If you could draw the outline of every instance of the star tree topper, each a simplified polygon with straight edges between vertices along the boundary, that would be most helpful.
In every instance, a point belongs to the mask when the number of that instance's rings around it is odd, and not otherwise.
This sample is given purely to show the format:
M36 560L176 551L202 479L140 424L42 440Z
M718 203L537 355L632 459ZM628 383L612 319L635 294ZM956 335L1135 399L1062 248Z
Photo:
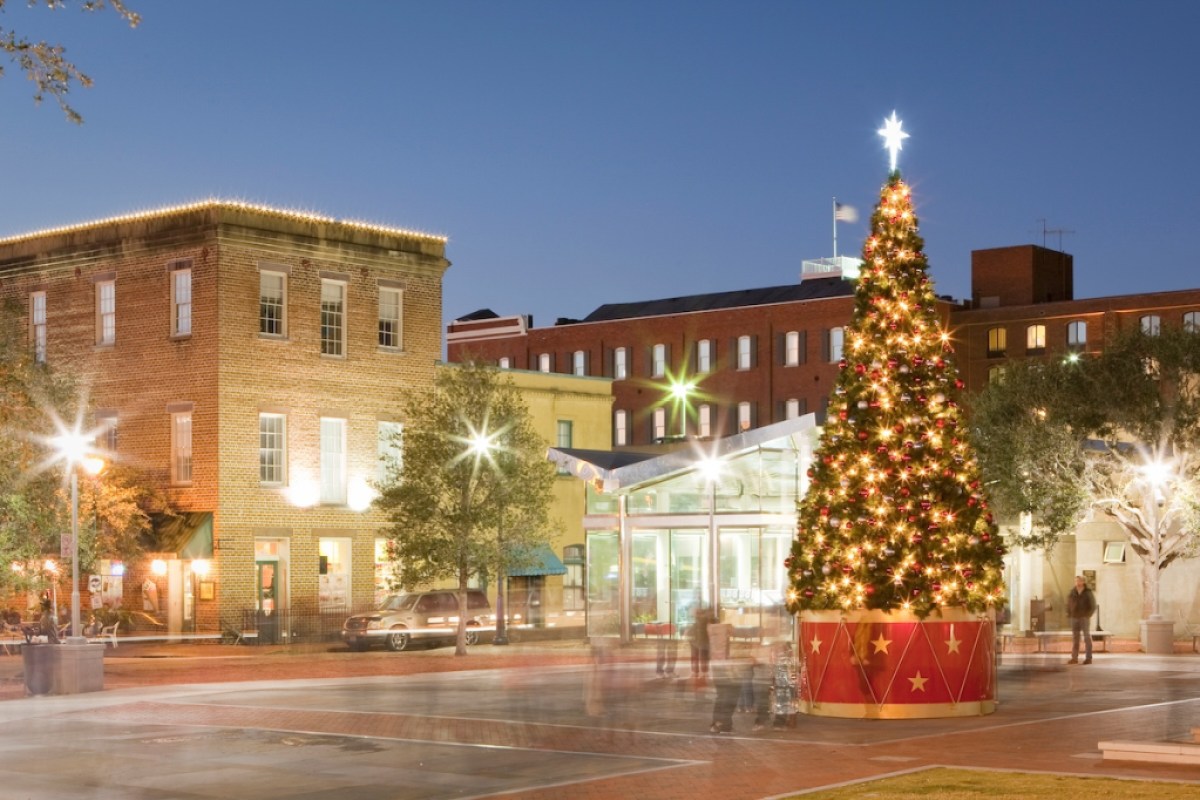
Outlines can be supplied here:
M897 118L895 110L885 122L885 126L876 132L885 139L884 148L888 150L890 155L890 171L895 172L897 168L897 154L902 148L902 140L907 138L911 135L902 131L902 121Z

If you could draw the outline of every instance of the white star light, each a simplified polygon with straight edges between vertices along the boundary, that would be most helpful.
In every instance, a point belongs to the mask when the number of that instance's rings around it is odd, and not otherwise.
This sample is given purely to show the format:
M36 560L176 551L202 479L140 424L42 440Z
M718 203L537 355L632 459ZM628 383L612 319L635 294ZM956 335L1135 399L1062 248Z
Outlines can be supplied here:
M897 168L897 152L902 149L902 140L911 136L901 130L902 122L896 117L896 113L894 110L891 117L885 120L885 126L876 132L885 139L884 147L890 152L890 171L894 172Z

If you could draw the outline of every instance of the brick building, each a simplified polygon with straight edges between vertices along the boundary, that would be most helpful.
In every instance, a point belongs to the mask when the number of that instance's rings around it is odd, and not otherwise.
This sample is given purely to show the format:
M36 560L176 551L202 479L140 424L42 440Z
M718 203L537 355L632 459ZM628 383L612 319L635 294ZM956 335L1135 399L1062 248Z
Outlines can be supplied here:
M90 389L102 443L164 491L184 515L157 527L157 566L100 563L106 598L153 612L170 631L237 629L248 612L271 610L281 639L318 623L322 612L339 623L348 609L370 605L386 567L380 555L382 517L368 508L392 432L399 428L399 391L431 384L441 344L441 280L448 263L441 237L235 203L211 201L0 239L0 295L23 309L36 358L77 375Z

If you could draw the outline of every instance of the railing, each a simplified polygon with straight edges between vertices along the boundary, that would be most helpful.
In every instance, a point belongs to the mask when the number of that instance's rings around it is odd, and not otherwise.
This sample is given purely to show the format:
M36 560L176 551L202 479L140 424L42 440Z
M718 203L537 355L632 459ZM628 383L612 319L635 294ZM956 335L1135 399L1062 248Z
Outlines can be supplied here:
M287 609L268 612L257 609L243 609L241 613L241 625L239 630L230 632L240 640L248 643L271 644L313 643L340 640L340 632L346 619L357 611L348 607L333 607L319 610L307 610Z

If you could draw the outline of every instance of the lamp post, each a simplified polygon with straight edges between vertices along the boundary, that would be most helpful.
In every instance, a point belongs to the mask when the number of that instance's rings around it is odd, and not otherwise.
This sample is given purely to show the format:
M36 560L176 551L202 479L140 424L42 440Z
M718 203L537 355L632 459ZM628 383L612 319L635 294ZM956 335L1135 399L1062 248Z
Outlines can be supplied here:
M500 554L500 561L497 572L496 624L492 641L492 645L509 645L509 639L507 633L505 602L505 594L507 575L503 551L503 519L502 514L497 530L497 543ZM468 440L468 450L475 458L475 470L478 470L480 459L485 458L490 460L492 451L495 447L495 434L490 435L485 432L475 432Z
M677 407L679 408L680 424L680 428L679 435L681 439L686 439L687 398L695 388L695 383L680 380L671 382L670 391L671 395L675 398Z
M64 460L69 477L70 485L72 583L71 600L71 624L70 635L67 640L67 644L86 644L86 638L82 636L80 616L79 569L79 529L78 468L82 467L91 475L97 475L104 467L104 461L90 454L92 440L76 431L61 434L54 441L60 455Z

